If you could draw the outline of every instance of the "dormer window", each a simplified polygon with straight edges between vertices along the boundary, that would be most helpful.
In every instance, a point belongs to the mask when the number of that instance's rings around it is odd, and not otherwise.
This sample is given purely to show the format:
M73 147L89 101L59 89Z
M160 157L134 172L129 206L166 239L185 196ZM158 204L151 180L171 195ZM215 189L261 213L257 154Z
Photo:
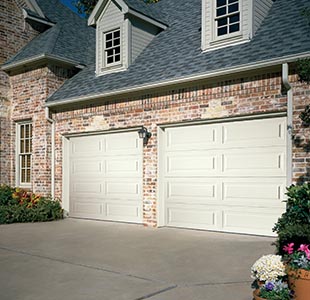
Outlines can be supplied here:
M216 35L219 37L235 33L240 31L240 17L239 4L239 0L217 0L216 3L215 24L216 22Z
M108 66L112 66L120 63L121 61L121 38L120 29L115 29L117 30L110 31L106 33L104 33L104 56L105 65Z
M266 16L274 1L275 0L202 0L202 14L201 47L203 51L212 51L221 48L249 42L255 34Z

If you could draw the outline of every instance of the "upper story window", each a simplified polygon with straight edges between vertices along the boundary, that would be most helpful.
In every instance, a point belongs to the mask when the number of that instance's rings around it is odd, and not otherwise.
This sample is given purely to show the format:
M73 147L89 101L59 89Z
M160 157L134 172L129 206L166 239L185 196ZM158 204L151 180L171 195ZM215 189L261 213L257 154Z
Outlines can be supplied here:
M240 5L239 0L216 0L216 11L215 15L216 31L216 35L217 37L221 37L227 35L240 31Z
M121 32L120 29L118 29L104 33L104 56L105 65L108 66L112 66L121 62Z
M29 186L31 182L32 157L32 122L24 122L17 125L17 162L17 166L16 170L17 174L17 181L19 185L24 186Z

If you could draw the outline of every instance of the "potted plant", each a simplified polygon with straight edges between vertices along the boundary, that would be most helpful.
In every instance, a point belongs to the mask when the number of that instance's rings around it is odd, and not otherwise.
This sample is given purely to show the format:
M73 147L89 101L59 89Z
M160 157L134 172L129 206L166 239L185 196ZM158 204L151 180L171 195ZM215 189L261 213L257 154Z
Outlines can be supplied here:
M289 243L283 247L283 251L287 254L284 255L284 260L286 264L289 285L292 290L294 290L295 298L293 299L300 300L309 299L310 291L310 252L309 245L305 244L302 244L296 247L294 243Z
M255 262L251 268L251 276L254 280L252 286L254 289L253 296L255 300L261 300L265 299L272 300L290 300L292 297L292 293L288 286L286 279L285 266L280 255L269 254L262 257Z

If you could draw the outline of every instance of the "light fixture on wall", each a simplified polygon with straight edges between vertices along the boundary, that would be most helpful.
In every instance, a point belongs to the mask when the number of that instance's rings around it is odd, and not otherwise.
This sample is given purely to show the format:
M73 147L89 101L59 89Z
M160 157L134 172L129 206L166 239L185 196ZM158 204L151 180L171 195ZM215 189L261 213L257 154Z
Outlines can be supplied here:
M148 131L146 127L142 126L142 128L138 130L139 138L143 139L143 145L147 145L148 141L152 134L149 132Z

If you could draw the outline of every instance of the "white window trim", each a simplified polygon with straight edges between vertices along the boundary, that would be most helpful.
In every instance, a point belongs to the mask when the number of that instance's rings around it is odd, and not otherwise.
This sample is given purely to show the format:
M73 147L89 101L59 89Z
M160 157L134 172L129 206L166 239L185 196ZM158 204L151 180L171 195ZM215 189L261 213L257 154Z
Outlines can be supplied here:
M119 27L107 30L101 32L102 36L102 43L101 47L102 51L101 55L102 57L102 65L100 69L100 73L102 73L105 71L116 68L117 67L122 67L123 65L123 37L122 26ZM120 61L108 64L107 65L106 52L106 47L105 49L106 41L106 34L110 33L111 32L117 31L118 29L120 32Z
M216 0L212 0L212 17L211 21L212 25L212 43L210 44L214 43L234 39L232 40L242 38L242 29L243 9L243 5L242 0L238 0L239 8L239 31L234 32L219 36L217 35L216 12L217 7L216 6Z
M15 163L16 168L15 171L15 185L22 188L31 188L32 186L32 170L33 166L32 159L33 148L32 146L31 158L30 177L30 182L28 183L22 183L21 180L21 170L20 151L20 136L21 138L20 130L22 125L31 124L33 124L31 120L26 120L28 121L24 121L18 122L16 124L16 133L15 152ZM33 127L32 129L32 139L33 137Z

